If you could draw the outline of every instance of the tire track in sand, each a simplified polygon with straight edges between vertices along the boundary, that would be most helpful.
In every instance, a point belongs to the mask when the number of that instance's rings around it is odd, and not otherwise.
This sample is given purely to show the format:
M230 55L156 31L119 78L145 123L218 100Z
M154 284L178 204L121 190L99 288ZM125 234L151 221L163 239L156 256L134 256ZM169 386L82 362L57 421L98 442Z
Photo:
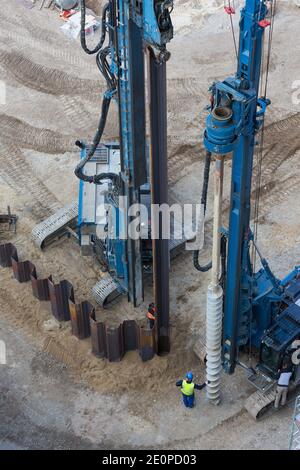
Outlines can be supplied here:
M287 118L270 125L265 129L265 148L262 163L262 185L264 186L270 183L279 167L296 153L300 148L300 112ZM187 174L189 165L204 157L205 151L201 142L194 144L190 144L178 145L169 156L169 183L174 184ZM254 171L253 173L254 181L257 174L257 160L254 165Z
M31 89L44 93L56 96L61 95L83 95L92 100L104 90L104 86L102 81L77 78L57 69L44 66L35 62L18 52L9 52L1 50L0 53L0 63L12 78L18 83Z
M57 132L44 128L37 128L15 117L4 114L0 114L0 138L2 142L4 141L22 148L31 149L41 152L52 154L64 153L68 151L74 151L74 139Z
M30 194L31 198L31 202L30 209L35 219L39 221L56 212L61 206L61 205L55 196L35 174L26 161L24 156L19 149L11 145L4 145L1 146L0 153L0 175L9 186L19 194Z
M265 138L264 136L265 145L262 163L262 179L266 178L266 181L263 181L263 185L268 184L273 177L275 172L281 165L295 154L300 148L300 112L287 118L270 125L265 130ZM254 174L253 172L254 180L257 173L257 161L254 167Z
M265 140L267 149L264 153L262 163L262 174L260 203L259 218L266 216L274 206L279 205L285 201L288 196L299 189L299 175L295 174L290 174L283 180L276 179L276 173L282 164L294 156L296 152L300 149L300 112L287 118L270 125L265 129ZM171 182L179 180L189 172L185 168L195 160L196 154L200 159L204 152L197 145L193 145L179 146L170 157L171 161L170 166ZM205 224L205 244L207 248L212 246L212 229L213 221L210 217ZM225 199L223 203L223 215L225 221L229 211L229 199ZM257 190L253 183L251 199L254 200ZM254 184L257 169L255 165L254 169ZM172 169L172 158L175 158L175 164Z

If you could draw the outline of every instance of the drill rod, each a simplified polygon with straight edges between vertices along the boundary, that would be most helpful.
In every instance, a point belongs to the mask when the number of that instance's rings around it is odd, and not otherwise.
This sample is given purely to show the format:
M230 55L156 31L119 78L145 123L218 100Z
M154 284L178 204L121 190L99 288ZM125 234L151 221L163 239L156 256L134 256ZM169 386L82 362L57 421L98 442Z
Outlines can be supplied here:
M168 176L167 153L167 112L166 89L166 62L161 63L157 61L152 51L150 49L149 60L150 84L150 115L151 137L151 184L152 204L168 204ZM162 220L162 215L160 212L159 221L159 227L152 226L152 233L160 234L157 238L152 240L153 252L153 279L155 304L157 309L157 334L158 354L168 353L170 349L169 304L169 274L170 264L169 243L169 239L163 239ZM152 223L156 224L155 218L152 217Z

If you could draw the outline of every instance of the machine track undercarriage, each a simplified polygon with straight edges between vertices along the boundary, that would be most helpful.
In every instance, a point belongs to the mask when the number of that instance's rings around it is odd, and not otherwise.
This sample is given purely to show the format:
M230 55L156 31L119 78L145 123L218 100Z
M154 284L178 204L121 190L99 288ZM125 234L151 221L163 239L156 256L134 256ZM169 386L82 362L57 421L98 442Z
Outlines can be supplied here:
M32 231L32 239L38 248L43 249L66 236L68 237L72 236L77 239L79 238L76 232L76 228L78 223L78 202L73 202L60 209L54 214L37 225ZM92 289L92 294L96 301L102 308L106 308L115 301L119 297L125 293L119 283L108 272L102 274L101 278ZM178 228L176 227L172 232L169 245L170 253L170 259L174 258L185 250L186 244L189 240L185 238L177 239ZM101 265L105 256L105 251L99 253L99 244L97 244L97 250L93 250L95 255ZM103 243L103 250L106 244Z

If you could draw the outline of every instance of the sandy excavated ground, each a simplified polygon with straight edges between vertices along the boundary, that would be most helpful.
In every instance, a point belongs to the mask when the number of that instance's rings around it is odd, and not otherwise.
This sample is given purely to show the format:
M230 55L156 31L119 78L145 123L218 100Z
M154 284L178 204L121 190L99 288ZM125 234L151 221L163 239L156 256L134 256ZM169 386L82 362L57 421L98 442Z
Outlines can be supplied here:
M244 400L253 392L242 371L224 379L223 405L217 408L208 405L202 392L193 413L183 409L174 381L189 369L193 369L197 380L203 380L204 371L193 351L204 328L205 298L209 276L194 272L190 253L185 253L173 262L171 270L172 353L168 356L143 364L136 353L129 353L119 365L97 359L90 353L90 340L80 341L71 336L69 325L64 325L58 332L44 333L43 322L51 317L49 306L33 299L30 287L14 280L10 269L0 269L0 339L6 339L8 363L0 368L0 429L1 447L26 448L122 448L131 447L196 448L287 448L292 411L291 406L256 424L243 409ZM0 106L0 212L4 212L8 202L19 218L17 235L9 238L16 244L21 259L33 260L41 276L51 273L55 280L68 279L74 286L77 300L91 299L90 290L100 276L94 261L81 257L75 242L65 240L43 252L38 251L29 239L32 227L63 205L76 199L78 185L73 173L78 157L74 142L77 138L91 139L96 127L104 84L92 59L83 53L78 42L67 39L59 30L60 21L56 12L36 8L29 10L18 0L0 1L0 80L6 84L6 104ZM170 46L172 57L168 66L169 169L170 199L181 202L199 202L203 166L202 136L208 98L207 90L212 81L223 78L234 71L235 65L229 21L222 9L223 1L176 1L174 16L176 35ZM263 187L260 211L259 244L277 275L285 275L300 259L300 211L299 200L300 163L300 107L292 103L292 83L299 78L299 65L295 59L299 54L300 9L282 0L277 14L269 82L269 94L273 104L268 114L262 170ZM112 324L129 317L144 321L144 307L134 309L124 300L107 312L98 309L97 315ZM118 135L116 106L112 108L106 130L106 139L115 139ZM211 199L208 208L207 245L210 249ZM181 423L188 420L191 431L188 441ZM226 184L224 221L230 188ZM225 182L229 180L231 163L227 161ZM146 294L145 306L151 298L150 288ZM95 0L89 5L99 7L102 3Z

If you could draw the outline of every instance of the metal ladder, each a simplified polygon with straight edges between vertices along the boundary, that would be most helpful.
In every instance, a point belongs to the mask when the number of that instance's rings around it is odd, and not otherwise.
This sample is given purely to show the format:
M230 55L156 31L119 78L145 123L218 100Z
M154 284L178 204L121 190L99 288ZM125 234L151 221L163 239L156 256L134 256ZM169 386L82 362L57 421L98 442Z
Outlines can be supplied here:
M300 450L300 396L298 396L295 403L295 407L294 411L292 428L290 437L289 450Z

